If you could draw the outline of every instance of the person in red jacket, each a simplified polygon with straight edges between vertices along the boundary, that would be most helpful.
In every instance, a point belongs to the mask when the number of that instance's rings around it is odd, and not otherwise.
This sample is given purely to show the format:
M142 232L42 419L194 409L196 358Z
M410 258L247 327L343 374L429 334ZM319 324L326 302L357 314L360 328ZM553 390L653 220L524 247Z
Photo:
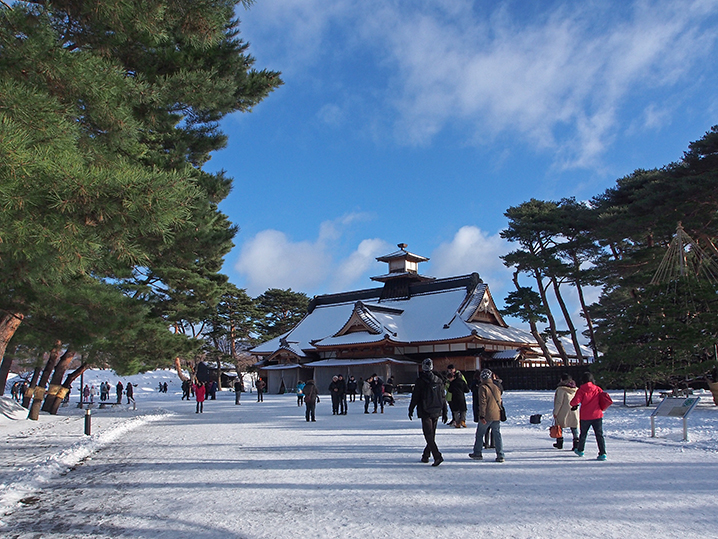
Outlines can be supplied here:
M594 376L590 372L586 372L582 375L580 387L569 403L574 411L580 404L580 434L577 448L573 451L579 456L583 456L589 428L593 429L599 451L598 460L606 460L606 454L605 443L602 424L603 412L600 405L600 396L603 390L595 384Z
M192 385L195 395L197 404L196 407L196 413L203 413L203 404L205 400L206 392L206 388L204 384L198 381L194 381L196 382Z

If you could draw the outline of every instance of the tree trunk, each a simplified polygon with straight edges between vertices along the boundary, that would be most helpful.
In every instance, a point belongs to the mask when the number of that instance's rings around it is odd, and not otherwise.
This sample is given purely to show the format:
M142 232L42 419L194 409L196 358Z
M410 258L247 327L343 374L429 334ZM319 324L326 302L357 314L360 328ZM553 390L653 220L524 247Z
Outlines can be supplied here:
M219 391L223 390L221 388L221 361L222 360L218 359L216 360L217 364L217 381L216 379L217 385L217 390Z
M5 358L5 354L7 346L10 340L23 320L24 315L20 313L3 313L0 317L0 358L2 358L2 362L0 365L0 396L4 395L5 388L12 363L12 358Z
M546 294L546 291L542 281L540 273L536 271L534 273L541 298L543 303L546 308L546 313L549 324L550 332L552 340L557 349L558 352L566 367L568 364L568 358L564 348L558 336L556 325Z
M87 368L87 364L82 363L79 368L67 375L67 376L60 389L55 396L55 398L49 411L52 415L56 415L65 397L70 391L72 384ZM83 390L80 387L80 392Z
M183 374L179 357L175 357L175 366L179 379L184 382L184 381L191 380Z
M531 332L538 344L549 366L555 366L555 363L547 346L537 327L535 320L531 319L529 321ZM521 290L518 279L519 270L517 269L513 274L512 280L517 291ZM525 305L526 311L532 311L530 306L527 301Z
M593 353L594 361L598 361L598 351L596 346L595 335L591 317L588 310L582 288L578 280L575 283L583 315L586 322L589 334L590 344Z
M62 344L60 341L56 341L55 346L49 356L48 361L37 384L33 390L32 397L33 399L28 416L28 419L33 420L38 420L41 407L44 399L45 391L45 387L55 366L57 363L60 353Z
M554 292L567 324L578 361L581 366L584 363L577 335L577 332L565 303L562 297L557 279L555 277L551 277L551 281L553 286Z
M9 375L12 365L13 359L8 355L2 357L2 361L0 364L0 396L4 395L5 388L7 384L7 379Z
M29 384L28 388L23 396L23 400L22 405L25 408L29 408L32 399L32 395L33 391L37 384L37 382L42 371L42 365L37 365L34 370L33 375Z
M62 391L62 382L64 375L75 356L76 352L68 348L57 363L55 367L45 399L42 407L42 411L49 412L52 410L58 393ZM62 396L60 400L64 398L66 391Z
M530 325L531 332L534 337L539 345L549 365L553 367L555 364L548 348L536 325L535 321L531 320Z

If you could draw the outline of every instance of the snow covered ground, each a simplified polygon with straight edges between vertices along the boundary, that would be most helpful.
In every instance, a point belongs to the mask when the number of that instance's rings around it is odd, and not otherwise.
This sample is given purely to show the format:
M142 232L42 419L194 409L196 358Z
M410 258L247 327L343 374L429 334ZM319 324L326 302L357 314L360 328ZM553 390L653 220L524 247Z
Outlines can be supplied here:
M424 444L419 422L407 418L408 396L402 396L382 414L363 415L362 402L350 403L347 416L332 416L328 397L318 405L317 423L306 423L294 395L269 395L259 404L255 394L243 393L241 406L234 406L234 394L223 390L214 401L206 402L204 414L195 414L194 402L180 401L179 381L173 371L160 371L128 378L136 385L137 410L127 405L92 410L92 436L83 435L84 411L76 408L77 397L55 417L43 414L37 422L7 417L23 417L6 398L0 404L0 536L10 538L128 537L205 539L218 537L259 538L297 537L328 538L523 538L574 536L595 538L718 537L718 410L707 391L688 422L689 442L682 442L682 421L674 418L657 418L657 438L650 438L650 409L622 406L622 393L613 393L615 403L605 417L609 462L595 461L595 441L589 436L585 458L552 448L548 432L552 402L552 392L506 392L505 399L509 419L502 427L507 462L473 461L467 457L473 444L474 424L465 430L441 426L436 439L446 461L439 468L418 462ZM112 372L94 371L85 375L85 383L118 382ZM530 425L530 414L545 414L541 425ZM157 383L168 380L169 393L157 393Z

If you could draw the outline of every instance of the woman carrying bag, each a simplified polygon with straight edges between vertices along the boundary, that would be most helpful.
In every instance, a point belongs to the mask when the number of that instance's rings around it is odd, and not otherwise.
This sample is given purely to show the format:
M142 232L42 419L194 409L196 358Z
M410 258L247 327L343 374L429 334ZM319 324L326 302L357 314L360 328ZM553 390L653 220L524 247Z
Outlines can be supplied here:
M559 426L562 431L570 428L573 439L573 444L572 451L577 448L579 441L579 414L577 410L572 410L570 402L577 392L577 386L570 374L566 373L561 375L561 380L555 392L553 414L554 424ZM563 436L556 438L556 442L552 445L558 449L563 449L564 440Z

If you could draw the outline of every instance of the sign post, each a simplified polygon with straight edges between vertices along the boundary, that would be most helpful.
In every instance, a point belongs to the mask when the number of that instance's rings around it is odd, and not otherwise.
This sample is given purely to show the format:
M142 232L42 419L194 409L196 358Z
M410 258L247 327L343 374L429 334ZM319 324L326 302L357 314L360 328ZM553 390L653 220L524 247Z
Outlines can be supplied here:
M683 441L688 441L687 428L687 417L693 410L700 400L700 397L678 398L666 397L657 407L651 415L651 437L655 437L655 417L660 416L675 417L683 419Z

